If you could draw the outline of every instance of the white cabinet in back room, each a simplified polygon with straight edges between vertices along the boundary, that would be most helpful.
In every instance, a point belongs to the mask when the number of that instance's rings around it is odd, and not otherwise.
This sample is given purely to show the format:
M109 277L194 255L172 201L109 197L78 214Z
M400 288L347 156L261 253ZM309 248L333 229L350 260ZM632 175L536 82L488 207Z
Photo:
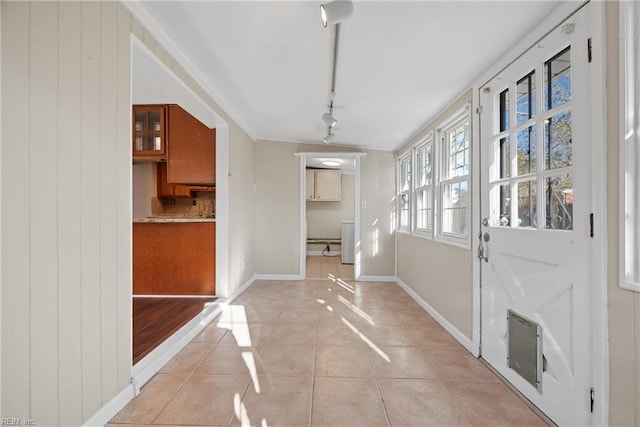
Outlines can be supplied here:
M341 172L338 170L315 170L307 169L306 174L306 200L311 201L341 201Z

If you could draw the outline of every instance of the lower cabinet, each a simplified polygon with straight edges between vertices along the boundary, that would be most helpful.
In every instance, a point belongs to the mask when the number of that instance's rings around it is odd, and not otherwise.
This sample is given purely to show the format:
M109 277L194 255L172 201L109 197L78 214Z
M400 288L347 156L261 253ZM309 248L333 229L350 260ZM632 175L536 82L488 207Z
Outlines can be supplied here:
M215 222L183 222L179 223L168 222L164 223L133 223L133 295L215 295Z

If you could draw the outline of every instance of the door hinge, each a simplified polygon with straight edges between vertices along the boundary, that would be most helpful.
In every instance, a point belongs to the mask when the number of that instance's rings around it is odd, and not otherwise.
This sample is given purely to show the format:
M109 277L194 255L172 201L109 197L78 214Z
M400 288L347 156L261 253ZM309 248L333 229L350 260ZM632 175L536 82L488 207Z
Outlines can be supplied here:
M588 38L587 43L587 51L588 63L591 63L592 61L592 39L590 38Z
M594 214L592 213L590 213L590 237L593 238L594 236Z
M593 387L591 387L590 390L590 412L593 413L594 413L595 392L595 391Z
M476 109L476 113L479 114L481 114L483 109L483 107L482 106L478 106Z

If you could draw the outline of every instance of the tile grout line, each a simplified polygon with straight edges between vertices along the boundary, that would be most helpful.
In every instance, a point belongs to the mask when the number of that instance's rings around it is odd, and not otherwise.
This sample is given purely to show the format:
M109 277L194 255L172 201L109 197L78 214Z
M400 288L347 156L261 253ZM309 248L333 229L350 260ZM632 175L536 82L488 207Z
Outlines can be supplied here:
M370 349L366 347L367 356L375 384L381 400L385 414L387 420L388 426L392 426L391 420L388 411L386 403L378 380L379 380L373 363L372 356Z
M316 310L315 334L314 345L314 353L312 371L312 378L311 397L309 419L309 427L311 427L313 422L313 414L315 394L316 372L316 368L318 348L318 342L319 320L319 310ZM315 285L313 285L315 290L314 298L317 299L321 296L318 295L318 290Z
M197 368L217 345L220 341L229 331L226 331L215 343L209 351L205 355L195 367L189 372L184 380L162 407L157 413L153 419L149 424L150 425L154 424L154 423L162 412L165 410L170 403L183 388L185 385L194 374ZM182 375L177 373L165 373L159 372L155 375L159 374Z

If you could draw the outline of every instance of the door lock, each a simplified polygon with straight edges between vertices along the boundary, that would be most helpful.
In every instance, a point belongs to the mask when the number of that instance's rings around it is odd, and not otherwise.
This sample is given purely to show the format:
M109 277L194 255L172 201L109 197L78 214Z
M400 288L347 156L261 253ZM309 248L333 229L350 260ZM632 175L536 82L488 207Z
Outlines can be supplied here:
M490 236L488 232L483 233L479 231L478 238L479 238L478 253L477 255L478 259L483 260L488 263L488 252L489 251L485 250L484 243L485 243L489 242L490 238Z

